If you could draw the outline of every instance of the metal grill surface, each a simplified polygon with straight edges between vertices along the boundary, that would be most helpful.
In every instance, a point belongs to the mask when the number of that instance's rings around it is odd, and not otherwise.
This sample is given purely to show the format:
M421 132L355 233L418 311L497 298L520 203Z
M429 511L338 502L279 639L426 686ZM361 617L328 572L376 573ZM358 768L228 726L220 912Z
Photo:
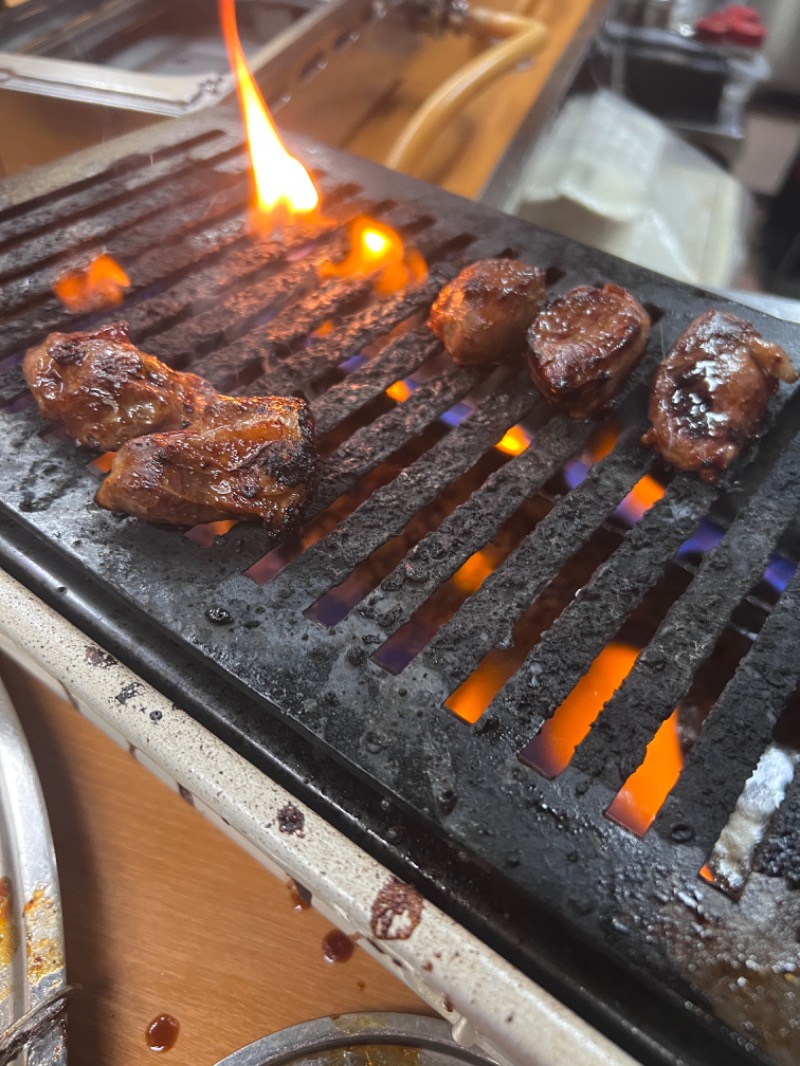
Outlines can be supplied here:
M0 400L2 406L2 555L5 566L125 655L256 762L282 761L357 834L523 964L651 1062L796 1062L800 1038L793 1006L798 907L797 783L793 784L737 898L706 886L698 875L795 694L800 671L800 578L793 576L753 622L737 623L779 550L791 561L800 493L797 398L783 386L772 405L766 435L720 488L665 473L642 447L648 377L672 340L703 309L727 303L345 155L302 142L295 146L318 179L330 225L301 224L278 240L252 240L247 228L248 166L238 135L205 118L160 134L149 148L0 209ZM27 398L19 366L24 349L54 329L80 329L118 317L129 321L134 342L177 368L194 370L227 392L305 394L312 404L323 458L319 490L302 532L275 550L256 525L184 535L102 511L90 502L98 483L90 455L44 424ZM552 291L609 280L627 287L650 308L656 322L646 357L613 415L617 444L570 490L563 471L590 446L598 426L562 418L545 406L520 367L493 372L452 366L423 323L441 282L469 260L510 253L547 268ZM642 839L603 814L728 631L747 634L746 648L724 679L674 790ZM598 657L676 567L685 576L679 592L664 600L636 662L563 773L548 781L519 760L520 753ZM347 250L346 221L363 213L390 223L426 257L432 272L418 287L379 298L368 280L320 279L319 267ZM521 617L556 592L585 546L603 534L605 546L570 595L562 598L510 676L472 726L444 706L491 652L515 647ZM59 275L104 250L124 264L133 285L122 309L91 316L68 315L51 291ZM648 473L663 479L665 494L628 530L612 520L616 508ZM718 542L688 570L679 566L681 548L710 515L719 530ZM799 329L741 309L741 313L800 362ZM481 583L457 591L463 568L498 543L507 545ZM497 442L521 425L531 441L518 455L498 452ZM306 771L296 771L295 740L305 752ZM617 983L602 991L604 971Z

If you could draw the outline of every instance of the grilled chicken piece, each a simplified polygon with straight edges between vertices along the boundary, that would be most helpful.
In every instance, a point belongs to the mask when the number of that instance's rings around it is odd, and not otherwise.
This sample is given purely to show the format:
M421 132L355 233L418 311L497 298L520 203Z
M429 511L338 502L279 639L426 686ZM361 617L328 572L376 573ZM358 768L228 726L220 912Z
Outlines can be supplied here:
M456 278L442 289L432 307L428 325L457 364L467 366L489 365L509 361L524 353L526 332L544 302L546 287L544 270L519 261L499 259L477 261L464 269Z
M529 366L532 380L551 404L574 419L583 419L603 411L620 392L644 353L649 334L650 320L646 311L628 291L613 284L607 284L600 288L580 286L557 298L538 316L528 332Z
M207 381L193 374L176 372L154 357L144 354L131 344L126 323L116 323L91 332L51 333L41 345L28 350L24 358L22 371L44 417L63 423L68 434L81 444L102 450L115 449L128 440L154 430L180 429L199 416L205 405L217 393Z
M94 498L104 508L126 512L139 518L172 525L189 525L231 518L261 518L271 533L287 532L296 525L309 498L316 460L313 444L313 422L305 400L280 397L241 398L220 396L208 403L199 419L187 429L139 437L126 443L116 454L109 474Z
M679 470L698 470L702 479L713 484L756 436L770 396L777 390L779 380L794 382L799 378L784 350L776 344L764 340L751 324L728 312L709 310L695 319L681 336L657 369L652 383L648 411L652 426L641 440Z

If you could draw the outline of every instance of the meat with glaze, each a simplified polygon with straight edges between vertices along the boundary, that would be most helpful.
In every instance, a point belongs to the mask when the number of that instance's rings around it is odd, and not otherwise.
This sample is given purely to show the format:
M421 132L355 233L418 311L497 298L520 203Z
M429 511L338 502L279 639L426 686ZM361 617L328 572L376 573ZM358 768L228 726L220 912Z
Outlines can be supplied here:
M630 293L617 285L607 284L602 287L580 286L557 298L538 316L528 332L529 366L532 380L551 404L574 419L583 419L602 412L620 392L645 351L651 322L646 311Z
M198 417L215 392L210 384L196 375L174 371L155 357L143 353L130 342L126 323L116 323L90 332L51 333L41 345L29 350L24 357L23 374L42 414L47 418L62 423L67 433L80 444L103 450L114 450L128 440L155 430L181 429Z
M109 474L96 494L95 501L104 508L125 512L145 520L174 525L189 525L231 518L246 519L260 518L271 533L285 533L297 525L310 496L316 460L313 442L313 423L308 406L303 399L279 397L243 398L220 396L208 403L199 419L188 428L139 437L124 444L115 457Z
M752 325L731 313L712 309L694 319L656 370L651 389L648 411L652 426L642 438L642 443L654 449L669 463L681 470L698 471L703 480L714 484L757 435L770 397L777 390L779 380L793 382L799 378L784 350L778 345L764 340Z
M517 260L496 259L478 261L465 268L455 279L443 288L432 307L428 325L457 364L467 366L491 365L512 360L524 353L526 332L544 302L546 287L545 271Z

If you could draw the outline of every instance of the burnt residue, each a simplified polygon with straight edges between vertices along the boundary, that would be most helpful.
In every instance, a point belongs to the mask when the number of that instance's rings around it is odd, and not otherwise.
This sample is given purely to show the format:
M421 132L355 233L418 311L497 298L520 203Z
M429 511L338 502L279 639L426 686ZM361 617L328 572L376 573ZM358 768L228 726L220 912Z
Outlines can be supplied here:
M376 940L407 940L412 936L421 918L424 902L422 897L416 889L391 875L382 887L375 898L371 911L371 928Z
M131 682L126 685L116 694L115 698L117 702L124 706L143 692L143 686L138 682Z
M91 666L96 668L105 670L117 665L118 660L110 654L102 649L94 645L85 645L85 661Z
M304 836L305 818L303 812L292 803L288 803L278 811L277 820L279 831L289 835Z

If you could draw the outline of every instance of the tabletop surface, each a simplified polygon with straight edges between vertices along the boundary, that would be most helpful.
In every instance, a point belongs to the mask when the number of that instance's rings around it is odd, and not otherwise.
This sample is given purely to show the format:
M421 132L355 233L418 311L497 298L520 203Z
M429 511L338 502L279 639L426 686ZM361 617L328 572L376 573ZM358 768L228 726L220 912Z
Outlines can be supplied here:
M10 661L0 657L0 672L26 732L43 788L53 834L63 902L68 978L78 988L70 1008L68 1022L69 1066L136 1066L156 1059L145 1037L149 1024L161 1014L171 1015L181 1026L173 1048L157 1058L172 1066L210 1066L236 1049L284 1027L327 1014L369 1010L431 1013L417 996L358 947L346 962L326 962L323 942L333 927L312 909L298 909L290 884L274 877L64 702Z

